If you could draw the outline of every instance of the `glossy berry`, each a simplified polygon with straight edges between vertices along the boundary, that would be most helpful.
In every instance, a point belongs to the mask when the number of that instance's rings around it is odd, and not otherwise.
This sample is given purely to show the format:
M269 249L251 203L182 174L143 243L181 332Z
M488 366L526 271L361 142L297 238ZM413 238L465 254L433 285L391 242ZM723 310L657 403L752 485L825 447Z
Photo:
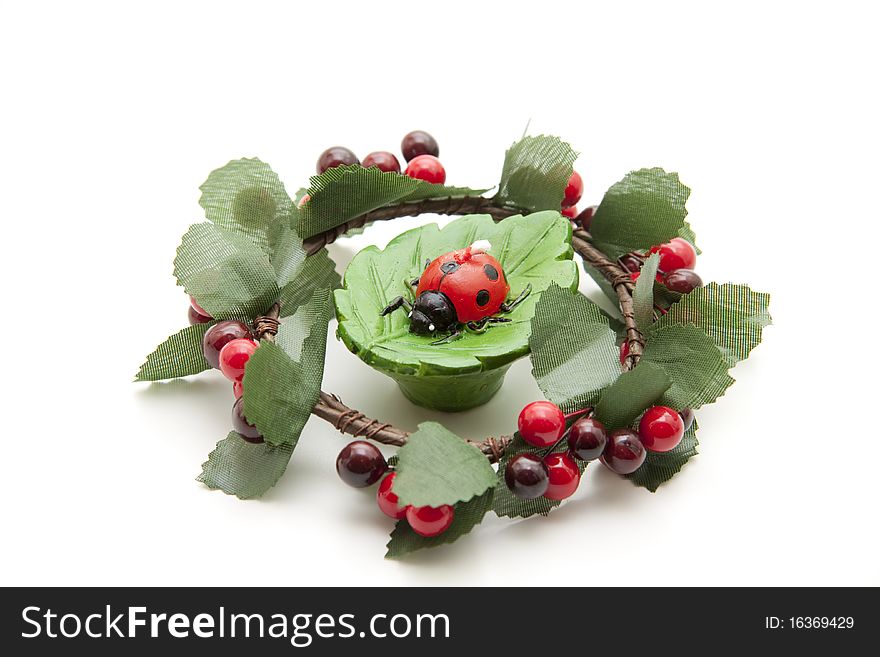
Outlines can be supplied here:
M598 209L598 205L592 205L584 209L577 217L578 222L583 229L589 231L590 229L591 223L595 215L596 210Z
M454 520L454 508L449 505L444 505L436 508L427 506L418 507L408 506L406 512L406 519L412 529L418 534L425 537L431 537L439 535L448 529Z
M233 405L232 414L232 421L234 430L245 440L252 443L264 443L263 437L254 425L248 422L243 413L243 399L239 397Z
M653 406L644 413L639 425L639 439L646 449L656 452L667 452L675 448L680 442L684 433L684 421L677 411L666 406Z
M241 398L243 394L243 383L239 381L233 381L233 392L235 399Z
M575 171L573 171L566 186L562 203L562 208L567 208L575 205L582 197L584 188L583 181L580 175Z
M207 323L213 321L212 317L205 315L201 315L196 309L189 305L188 312L188 319L190 324L193 325Z
M629 354L629 342L625 341L621 343L619 350L619 359L622 366L624 364Z
M544 463L547 468L549 481L547 489L544 494L545 498L553 500L562 500L571 496L577 489L580 479L580 472L576 463L572 457L566 453L554 453L547 455L544 459Z
M551 402L542 400L530 403L523 408L518 418L518 430L523 439L531 445L538 447L549 447L558 441L565 429L565 417L560 408Z
M686 294L703 285L703 281L697 273L690 269L678 269L665 274L661 282L669 290L683 294Z
M336 461L336 470L342 480L347 484L356 488L368 487L377 482L387 470L387 463L381 452L371 443L364 441L353 441L341 450Z
M695 418L694 411L689 408L684 408L679 413L682 419L684 427L684 431L686 432L690 429L693 424Z
M197 302L194 297L190 296L190 305L199 315L211 318L210 314L200 306Z
M251 334L249 327L242 322L231 320L228 320L219 322L210 328L205 334L203 338L203 353L205 358L210 365L215 368L219 368L219 355L220 351L226 344L235 339L250 338Z
M667 273L680 269L693 269L696 263L696 252L693 246L683 238L675 237L667 243L659 246L655 246L650 249L650 253L659 253L660 257L659 264L660 271Z
M549 473L541 458L535 454L523 453L512 458L508 463L505 469L505 483L515 496L525 499L535 499L544 495L549 484Z
M635 282L639 279L641 271L636 271L634 272L630 272L630 277L633 282Z
M401 170L399 161L394 154L386 151L379 151L368 154L361 163L364 168L375 167L384 172L391 172L400 173Z
M621 256L620 263L628 272L639 272L643 264L641 260L634 255L630 254L628 254Z
M307 204L310 199L310 194L304 194L297 203L297 208L302 208Z
M412 178L423 180L430 183L441 184L445 183L446 177L446 173L444 168L440 161L435 157L431 155L419 155L410 161L405 171L406 175Z
M427 154L435 157L439 157L439 147L437 141L427 132L417 130L409 133L403 138L401 145L401 151L407 163L418 156Z
M574 219L578 216L578 211L576 206L570 206L562 209L561 212L562 216L566 217L570 219Z
M407 507L398 506L398 496L392 491L393 483L396 473L392 472L383 478L378 487L377 494L377 503L381 511L386 515L394 519L399 520L406 516Z
M607 443L607 432L605 426L594 418L584 417L577 420L571 427L569 431L568 442L570 452L576 457L584 461L590 461L600 457L604 450Z
M628 429L620 429L610 434L605 450L600 458L601 462L612 471L622 475L629 474L635 471L643 464L646 457L646 451L635 432Z
M228 378L233 381L242 381L245 371L245 366L250 357L258 347L252 340L244 338L232 340L222 347L219 354L219 367L222 373Z
M316 170L318 174L322 174L328 169L344 165L359 164L359 160L353 152L347 148L339 146L335 146L327 149L320 155L316 165Z

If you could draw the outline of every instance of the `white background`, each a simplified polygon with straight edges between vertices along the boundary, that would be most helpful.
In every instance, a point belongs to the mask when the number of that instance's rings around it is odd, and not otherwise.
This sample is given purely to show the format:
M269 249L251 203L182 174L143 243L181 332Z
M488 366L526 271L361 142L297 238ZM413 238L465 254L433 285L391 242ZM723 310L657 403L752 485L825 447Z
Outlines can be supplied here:
M878 107L876 18L865 3L741 2L717 10L715 3L604 3L409 3L258 3L3 3L0 15L0 213L3 229L3 427L0 454L0 584L245 584L276 585L395 584L733 584L880 584L876 405ZM169 384L137 385L130 382L145 354L185 323L187 300L170 275L178 238L200 215L198 186L210 171L231 159L257 155L277 169L291 193L308 181L318 154L330 144L346 144L362 156L374 149L396 150L403 134L418 127L436 134L450 184L493 185L506 147L520 136L528 119L531 134L558 134L576 147L590 203L632 168L663 165L692 187L689 217L704 251L697 266L705 280L744 282L772 294L773 325L750 359L732 372L738 382L717 404L699 411L701 454L654 495L591 466L575 498L546 519L512 522L491 517L466 540L398 562L382 559L391 523L378 512L369 493L348 489L334 475L334 458L346 441L326 423L310 420L284 480L260 501L241 502L193 481L204 458L229 429L230 386L216 371ZM407 428L429 417L468 437L511 432L520 407L539 396L525 359L514 366L501 393L488 406L457 416L426 412L407 403L392 384L330 339L324 386L352 405ZM340 268L368 241L382 243L418 221L401 219L331 248Z

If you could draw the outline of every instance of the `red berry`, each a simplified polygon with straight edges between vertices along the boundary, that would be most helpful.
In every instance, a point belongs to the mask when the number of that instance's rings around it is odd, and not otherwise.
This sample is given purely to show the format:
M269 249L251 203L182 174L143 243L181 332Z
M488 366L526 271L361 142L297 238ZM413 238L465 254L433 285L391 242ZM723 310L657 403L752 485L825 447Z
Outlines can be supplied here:
M243 386L242 382L238 381L233 381L233 389L234 397L237 399L241 398L243 394Z
M215 368L219 368L219 355L221 348L234 339L247 338L251 338L251 333L249 327L241 322L233 320L227 320L220 322L208 329L203 338L203 353L205 358L210 365Z
M586 461L594 460L602 454L607 443L607 432L604 425L594 418L584 417L577 420L571 427L568 438L568 442L570 453L581 460Z
M444 505L436 508L428 506L417 507L409 506L406 511L406 518L411 528L418 534L425 537L431 537L439 535L448 529L454 520L454 508L449 505Z
M245 366L250 357L258 347L252 340L244 338L232 340L222 347L219 354L219 366L222 373L228 378L233 381L242 381L245 371Z
M189 306L188 311L188 319L190 324L193 325L207 323L213 321L213 318L209 316L199 314L192 306Z
M243 399L239 397L233 405L232 414L232 421L234 430L245 440L252 443L263 443L264 439L255 425L249 423L243 413Z
M405 172L409 177L426 181L430 183L443 184L446 179L446 173L444 168L440 161L435 157L431 155L419 155L410 161Z
M369 154L362 160L362 165L365 169L374 166L384 172L391 172L400 173L400 163L394 154L384 151L377 151Z
M693 246L688 242L682 238L676 237L665 244L652 247L650 253L660 253L659 268L660 271L667 273L680 269L693 269L696 263L696 252Z
M377 492L377 503L381 511L386 515L394 519L399 520L405 517L408 507L401 507L398 503L398 497L392 490L393 483L396 473L392 472L383 478L379 485Z
M518 419L518 430L522 438L528 443L537 447L549 447L558 441L565 429L565 417L560 408L551 402L542 400L530 403L523 408Z
M598 206L595 204L584 209L577 218L581 226L584 230L589 231L593 219Z
M644 447L655 452L667 452L675 448L680 442L685 431L682 417L674 409L664 406L655 406L648 409L643 415L639 425L639 438Z
M630 277L633 282L636 282L640 276L641 271L636 271L634 272L630 272Z
M344 165L360 164L355 154L347 148L339 146L335 146L325 150L320 156L316 165L316 170L318 174L322 174L328 169Z
M298 209L299 208L303 208L310 199L310 195L308 194L304 194L300 199L297 204Z
M615 473L623 475L632 473L642 465L646 457L646 451L635 432L628 429L622 429L613 432L609 437L607 446L600 459L603 464Z
M683 294L686 294L703 285L702 280L697 273L690 269L678 269L667 273L660 282L669 290Z
M572 219L576 218L578 214L577 206L570 206L562 209L561 212L562 216Z
M337 457L336 464L337 473L344 482L352 487L361 488L370 486L378 481L387 470L387 463L384 457L377 447L367 441L353 441L343 448Z
M626 340L620 344L620 349L619 358L622 366L624 364L629 354L629 344Z
M439 147L435 138L428 133L423 131L416 130L409 133L403 138L401 145L401 150L406 161L408 162L412 160L417 156L427 154L435 157L439 157Z
M529 453L522 453L512 458L508 463L505 469L505 483L515 496L525 499L535 499L544 495L549 484L549 478L547 468L539 456Z
M580 472L576 463L572 457L566 453L554 453L547 455L544 459L544 463L548 471L549 481L547 489L544 494L545 498L553 500L562 500L571 496L577 489L580 479Z
M565 208L573 206L581 199L583 193L584 187L582 179L578 172L573 171L568 181L564 194L564 198L562 202L562 207Z

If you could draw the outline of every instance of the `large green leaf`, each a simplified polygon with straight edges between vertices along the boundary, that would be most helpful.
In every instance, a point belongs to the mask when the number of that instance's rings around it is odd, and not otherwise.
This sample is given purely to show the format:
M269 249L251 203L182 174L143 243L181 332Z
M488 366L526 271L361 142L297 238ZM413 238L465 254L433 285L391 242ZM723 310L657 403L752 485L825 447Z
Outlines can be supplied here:
M534 377L547 398L568 412L594 405L601 390L615 381L621 371L614 334L607 319L596 305L581 294L553 284L543 293L533 317L529 342Z
M751 350L761 341L762 329L772 322L768 311L769 295L752 291L748 286L742 285L711 283L704 287L695 289L670 307L669 312L655 323L650 330L656 331L668 326L679 324L693 324L704 330L717 345L727 363L731 366L748 357Z
M659 254L655 253L646 259L640 271L640 275L636 283L633 294L634 316L639 328L644 334L653 322L654 306L654 296L655 278L659 263Z
M244 233L263 250L270 251L272 230L279 224L289 224L292 207L292 203L276 173L265 163L257 159L239 159L213 171L201 187L202 194L200 202L208 219L220 228Z
M689 459L697 454L698 443L696 433L698 427L695 421L684 435L680 444L674 449L664 453L648 451L645 461L641 467L633 473L627 476L635 485L643 487L652 492L656 491L659 486L669 480L682 469Z
M428 538L420 536L413 531L405 520L398 521L387 545L386 558L398 558L417 550L434 547L454 542L469 532L481 522L486 513L492 506L493 488L468 502L460 503L455 506L455 514L453 522L449 528L440 535Z
M290 315L303 304L308 302L315 290L327 289L334 290L340 286L341 278L335 268L335 262L330 258L326 249L321 249L320 251L308 257L300 270L281 290L279 296L282 318Z
M324 232L356 217L381 207L399 202L436 198L472 196L479 196L487 190L452 187L437 185L392 172L383 172L374 167L364 168L358 165L334 167L320 175L312 177L308 192L310 199L296 214L296 231L305 238Z
M662 368L643 359L635 368L620 375L614 383L603 391L595 410L595 417L611 430L628 427L634 419L660 398L671 387L671 377L666 374Z
M157 381L187 376L199 373L210 368L203 354L202 340L205 333L215 322L189 326L174 334L161 343L147 358L136 376L136 381Z
M241 233L221 228L208 222L192 225L183 237L174 261L174 273L179 283L206 310L216 319L233 319L250 320L267 310L277 298L276 274L267 254L251 241L249 237Z
M349 349L370 365L401 374L441 374L475 372L500 367L527 353L531 319L542 291L552 283L573 289L577 287L577 269L572 259L570 223L553 210L524 216L510 217L497 224L488 215L470 215L451 222L442 231L435 223L405 232L390 242L384 251L369 246L357 254L345 272L344 287L335 292L339 335ZM500 261L514 296L531 283L533 292L509 316L512 322L496 325L483 334L466 333L460 340L441 345L432 345L433 337L417 335L409 331L409 320L404 312L395 312L383 317L380 313L394 297L408 294L408 281L420 275L427 259L433 259L451 250L465 247L480 239L488 240L493 246L488 251Z
M669 325L652 332L647 342L640 364L632 372L638 372L644 365L652 363L663 368L673 383L663 396L663 403L676 409L696 408L714 401L735 381L726 373L729 366L716 345L704 331L693 325Z
M327 329L331 311L330 290L315 291L310 302L303 306L291 317L282 323L274 343L263 341L246 365L243 384L244 413L249 422L256 425L266 442L272 445L295 445L319 395L324 366Z
M244 499L259 497L276 484L285 471L293 451L293 445L272 446L268 444L251 444L233 431L224 440L220 441L202 466L202 473L196 478L212 489L219 489L226 493Z
M607 191L590 224L590 232L594 245L613 259L633 250L647 250L652 246L666 242L683 233L692 238L693 234L685 219L687 212L685 206L690 190L680 182L677 173L667 173L658 167L633 171Z
M482 494L495 483L495 474L484 453L435 422L420 423L418 429L398 452L397 474L394 481L394 491L402 505L438 507L444 505L454 505Z
M572 172L572 167L578 155L569 145L555 136L528 136L515 143L507 150L497 194L495 200L500 204L529 209L533 211L559 208L564 197L565 188Z

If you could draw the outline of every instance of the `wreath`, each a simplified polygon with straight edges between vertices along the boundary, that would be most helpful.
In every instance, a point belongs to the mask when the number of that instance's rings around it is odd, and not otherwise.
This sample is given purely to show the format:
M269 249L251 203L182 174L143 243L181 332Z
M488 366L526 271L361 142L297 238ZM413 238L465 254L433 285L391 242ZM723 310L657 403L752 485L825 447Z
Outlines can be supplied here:
M769 296L739 284L704 284L693 270L698 251L685 206L690 190L673 174L656 167L631 172L607 191L599 205L577 210L584 184L573 168L577 155L570 145L553 136L527 136L509 147L496 191L447 186L436 140L418 131L403 138L404 172L391 152L374 152L361 162L347 149L335 146L320 156L317 175L291 199L273 169L258 159L240 159L212 172L200 190L206 220L189 227L173 260L176 279L190 297L190 325L166 339L142 364L136 381L161 381L219 369L234 383L233 429L209 455L197 480L242 499L260 497L280 479L312 414L357 439L343 448L335 464L342 480L356 488L377 485L378 508L396 520L385 556L394 557L460 539L492 512L507 519L546 515L575 491L587 465L594 460L653 493L698 453L694 410L719 398L733 382L727 371L751 352L770 323ZM546 397L521 409L516 433L477 439L463 439L436 422L422 422L414 433L374 418L321 389L329 322L336 317L338 337L363 361L395 379L408 399L422 406L453 411L480 405L497 392L511 363L528 354L536 382ZM462 215L441 229L434 223L402 233L383 250L370 246L354 256L342 281L325 246L374 222L425 214ZM600 305L579 292L575 253L611 303ZM376 443L399 448L387 461Z

